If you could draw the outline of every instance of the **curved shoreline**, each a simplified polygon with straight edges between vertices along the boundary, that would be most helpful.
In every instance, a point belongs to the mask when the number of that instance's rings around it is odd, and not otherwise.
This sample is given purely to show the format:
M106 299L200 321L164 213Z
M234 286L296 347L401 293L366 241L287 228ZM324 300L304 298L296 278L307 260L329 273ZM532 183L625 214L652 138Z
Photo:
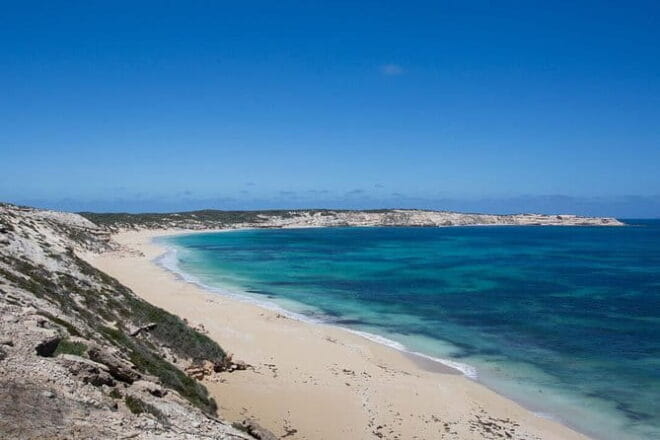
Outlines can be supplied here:
M402 343L379 334L350 328L322 318L314 318L303 313L290 310L274 301L262 300L246 292L237 292L231 287L219 287L206 284L188 272L180 268L177 255L181 248L173 244L161 241L163 239L202 233L228 233L242 231L258 230L261 228L241 228L220 230L176 232L152 238L149 243L159 247L163 250L162 254L152 260L154 264L171 273L183 282L192 284L208 292L223 296L280 314L303 323L330 327L354 334L369 341L397 351L410 359L418 366L427 371L445 374L455 374L460 375L492 391L505 398L515 402L539 417L559 423L584 435L590 435L572 424L547 406L536 404L530 400L526 400L498 389L480 379L478 369L472 365L438 357L414 350ZM459 225L450 227L459 228L511 226L510 225ZM313 306L291 300L287 300L306 307ZM170 256L174 260L167 262L163 261Z
M205 383L219 401L224 418L235 419L251 416L276 433L287 433L284 425L295 427L298 433L290 438L347 438L374 438L375 428L390 430L401 438L436 438L441 433L452 434L447 438L470 439L483 438L484 431L492 422L514 437L582 439L588 438L553 420L546 419L480 384L461 375L435 371L420 364L419 354L408 353L369 339L343 327L288 319L253 302L243 303L236 298L207 291L182 279L151 261L163 253L159 245L149 242L153 237L186 233L180 230L123 232L113 237L124 246L124 252L88 257L94 265L117 278L145 299L207 329L210 336L241 359L255 366L255 372L230 374L220 383ZM289 397L285 409L278 405L282 394Z
M430 370L450 374L461 374L473 380L478 379L478 373L476 368L470 365L446 359L439 358L410 349L403 344L384 336L370 332L353 329L326 320L313 318L301 313L289 310L272 301L260 300L245 293L235 292L228 288L213 287L204 283L178 266L177 261L167 262L163 261L169 257L176 258L178 248L156 242L152 243L165 249L165 253L155 258L152 262L176 276L184 282L190 283L204 290L236 300L282 314L288 318L315 325L322 325L337 328L360 336L372 342L377 343L401 352L410 357L421 365L438 364Z

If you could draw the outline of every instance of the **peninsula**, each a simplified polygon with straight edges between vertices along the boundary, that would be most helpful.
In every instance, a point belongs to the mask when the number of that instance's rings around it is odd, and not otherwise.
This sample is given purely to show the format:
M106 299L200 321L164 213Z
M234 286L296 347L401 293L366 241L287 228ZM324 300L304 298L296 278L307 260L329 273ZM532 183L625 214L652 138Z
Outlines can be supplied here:
M81 215L110 231L145 229L161 230L166 229L200 230L209 229L312 227L365 226L407 226L426 227L488 225L549 226L622 226L623 222L611 217L587 217L571 215L517 214L502 215L461 213L445 211L389 209L381 210L281 210L259 211L232 211L204 210L166 214L156 213L135 214L119 213L99 213L83 212Z

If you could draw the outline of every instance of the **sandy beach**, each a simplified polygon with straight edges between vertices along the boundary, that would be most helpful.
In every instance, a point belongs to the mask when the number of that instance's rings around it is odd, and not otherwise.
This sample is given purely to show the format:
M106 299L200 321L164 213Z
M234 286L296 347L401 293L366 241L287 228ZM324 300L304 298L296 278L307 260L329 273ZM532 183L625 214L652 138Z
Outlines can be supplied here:
M85 256L93 265L116 278L146 300L186 319L193 325L203 327L225 350L254 368L221 374L204 382L219 404L221 416L231 421L253 418L280 437L291 439L496 439L500 438L551 439L585 439L588 438L554 421L540 417L512 401L465 377L456 371L435 362L418 359L340 328L290 319L275 311L208 291L180 279L152 262L166 250L152 242L153 237L181 233L176 230L120 232L112 237L124 247L121 251Z

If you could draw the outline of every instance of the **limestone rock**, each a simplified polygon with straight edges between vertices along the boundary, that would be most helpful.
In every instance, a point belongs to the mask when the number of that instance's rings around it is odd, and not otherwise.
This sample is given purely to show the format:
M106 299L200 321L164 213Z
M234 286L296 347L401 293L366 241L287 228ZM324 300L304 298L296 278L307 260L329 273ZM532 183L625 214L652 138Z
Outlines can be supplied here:
M90 359L98 363L104 364L107 368L111 376L117 380L123 382L130 384L140 379L143 376L135 369L133 364L123 359L109 348L96 346L88 349L88 355Z
M79 356L68 354L59 356L58 360L73 376L77 377L85 383L88 383L97 387L102 385L113 386L116 384L108 368L105 364L99 363Z
M255 439L260 440L278 440L276 436L269 431L260 426L256 421L250 419L246 419L241 422L234 423L233 426L238 429L247 433Z

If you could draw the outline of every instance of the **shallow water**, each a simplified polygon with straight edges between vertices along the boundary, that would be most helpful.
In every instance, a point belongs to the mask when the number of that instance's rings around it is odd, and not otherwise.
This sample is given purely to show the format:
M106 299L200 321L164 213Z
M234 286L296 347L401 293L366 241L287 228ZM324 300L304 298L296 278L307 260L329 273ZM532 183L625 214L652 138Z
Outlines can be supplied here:
M660 438L660 221L631 221L632 226L617 228L560 227L356 228L253 230L178 236L163 240L175 249L178 268L204 285L274 303L305 316L388 338L414 351L475 367L479 381L544 415L554 417L586 433L602 439L637 439Z

